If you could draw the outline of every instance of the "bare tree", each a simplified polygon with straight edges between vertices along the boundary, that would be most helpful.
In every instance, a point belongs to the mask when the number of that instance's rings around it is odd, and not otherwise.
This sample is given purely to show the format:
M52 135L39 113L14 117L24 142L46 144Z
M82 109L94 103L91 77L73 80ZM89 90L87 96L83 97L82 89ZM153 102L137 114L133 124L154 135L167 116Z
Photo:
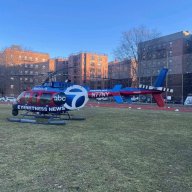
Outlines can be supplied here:
M140 43L156 38L160 36L160 33L155 30L151 30L147 28L144 26L139 26L139 27L128 30L130 31L124 32L123 31L122 36L120 44L114 52L115 57L119 60L121 61L122 60L127 59L132 61L130 72L130 73L132 80L132 85L133 87L137 86L138 67L139 63L139 55L142 55L142 50L140 49L139 51L139 47Z

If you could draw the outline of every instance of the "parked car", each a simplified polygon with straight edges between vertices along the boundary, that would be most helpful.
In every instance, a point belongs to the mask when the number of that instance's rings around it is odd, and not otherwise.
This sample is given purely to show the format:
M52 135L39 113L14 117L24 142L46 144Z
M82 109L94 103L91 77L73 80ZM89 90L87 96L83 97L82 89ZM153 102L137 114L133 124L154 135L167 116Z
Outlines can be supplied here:
M135 102L139 101L139 97L137 97L133 96L132 98L131 96L131 101L134 102Z
M0 102L15 102L16 100L16 98L14 97L10 97L4 96L6 97L0 97Z
M5 97L0 97L0 102L5 102Z
M15 102L16 100L16 98L14 97L5 97L5 102Z

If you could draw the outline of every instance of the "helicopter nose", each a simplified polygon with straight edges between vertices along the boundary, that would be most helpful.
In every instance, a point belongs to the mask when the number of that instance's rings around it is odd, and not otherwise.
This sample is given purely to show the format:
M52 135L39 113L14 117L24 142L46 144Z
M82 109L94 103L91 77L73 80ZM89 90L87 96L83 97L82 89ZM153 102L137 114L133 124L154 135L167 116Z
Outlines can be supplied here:
M19 115L18 114L18 110L14 109L12 111L12 115L15 116Z

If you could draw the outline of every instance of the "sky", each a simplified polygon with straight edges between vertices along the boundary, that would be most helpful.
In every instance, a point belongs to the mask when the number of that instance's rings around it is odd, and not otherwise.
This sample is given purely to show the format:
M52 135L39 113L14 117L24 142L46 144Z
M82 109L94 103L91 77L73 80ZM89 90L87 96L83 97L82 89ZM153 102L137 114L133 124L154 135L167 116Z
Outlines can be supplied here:
M162 36L185 30L192 31L192 21L191 17L192 13L192 0L157 0L99 0L0 0L0 50L1 50L13 44L18 45L31 50L45 53L49 53L51 58L58 57L67 57L71 54L83 51L108 54L110 61L114 59L113 51L117 48L121 40L122 33L139 26L144 26L151 30L155 29L156 31L160 32Z

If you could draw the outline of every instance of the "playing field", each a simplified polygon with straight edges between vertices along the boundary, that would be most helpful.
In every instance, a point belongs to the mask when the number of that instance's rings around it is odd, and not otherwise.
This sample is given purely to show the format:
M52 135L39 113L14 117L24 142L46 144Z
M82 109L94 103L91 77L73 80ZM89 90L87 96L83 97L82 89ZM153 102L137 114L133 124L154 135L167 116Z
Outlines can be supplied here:
M66 125L58 126L49 125L23 124L7 122L6 119L11 113L11 106L0 105L0 192L39 192L60 191L69 192L74 191L82 192L86 191L91 192L105 192L109 191L120 192L192 192L192 113L187 113L160 111L108 108L90 107L76 112L87 117L85 121L69 121Z

